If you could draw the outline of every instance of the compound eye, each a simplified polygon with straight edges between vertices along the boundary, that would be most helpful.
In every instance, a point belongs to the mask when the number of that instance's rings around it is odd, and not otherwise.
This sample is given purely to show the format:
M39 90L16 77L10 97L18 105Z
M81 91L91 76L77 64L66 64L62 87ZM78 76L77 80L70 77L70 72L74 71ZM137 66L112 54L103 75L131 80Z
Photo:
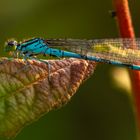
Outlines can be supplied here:
M10 41L6 44L9 46L16 46L17 45L17 41Z

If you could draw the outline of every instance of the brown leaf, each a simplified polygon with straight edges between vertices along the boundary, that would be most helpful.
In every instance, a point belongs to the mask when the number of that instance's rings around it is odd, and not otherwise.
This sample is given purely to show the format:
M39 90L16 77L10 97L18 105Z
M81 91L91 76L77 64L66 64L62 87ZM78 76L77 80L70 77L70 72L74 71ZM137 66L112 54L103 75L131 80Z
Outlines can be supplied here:
M77 90L83 81L87 79L93 72L95 67L95 63L83 60L75 59L52 60L48 60L50 66L50 74L48 77L48 65L42 62L33 60L28 61L29 65L24 61L19 59L8 60L3 58L0 65L0 135L3 136L10 137L14 136L26 125L36 120L46 113L53 109L61 107L63 104L67 103Z

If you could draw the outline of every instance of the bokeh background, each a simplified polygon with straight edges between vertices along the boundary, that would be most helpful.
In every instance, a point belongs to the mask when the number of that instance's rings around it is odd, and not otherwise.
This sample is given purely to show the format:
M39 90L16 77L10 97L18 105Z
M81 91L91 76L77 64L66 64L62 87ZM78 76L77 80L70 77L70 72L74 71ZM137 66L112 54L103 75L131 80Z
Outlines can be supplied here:
M88 139L101 140L136 140L136 127L133 104L133 99L128 85L123 84L119 85L114 79L115 76L126 83L130 80L124 77L126 71L114 72L117 68L104 64L99 64L91 78L86 81L67 105L58 110L52 111L47 114L39 120L24 128L14 140L23 140L27 139L40 140L84 140ZM111 18L109 11L113 9L112 0L0 0L0 56L7 56L3 51L4 42L10 38L15 38L19 40L27 39L32 37L55 38L84 38L88 39L95 38L111 38L118 37L118 31L115 19ZM134 25L137 37L140 37L140 20L139 16L140 10L140 0L130 0L130 6ZM5 140L2 137L0 140Z

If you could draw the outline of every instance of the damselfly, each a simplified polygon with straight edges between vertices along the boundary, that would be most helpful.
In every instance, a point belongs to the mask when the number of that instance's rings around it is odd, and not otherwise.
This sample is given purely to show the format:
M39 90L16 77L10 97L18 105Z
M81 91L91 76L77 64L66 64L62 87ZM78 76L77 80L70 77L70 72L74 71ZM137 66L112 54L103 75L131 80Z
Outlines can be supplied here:
M24 56L22 57L31 59L34 56L40 54L59 57L59 58L66 57L70 57L88 60L99 62L102 62L110 64L119 66L126 67L136 70L140 70L140 65L137 65L137 62L140 61L140 39L95 39L91 40L73 39L50 39L44 40L40 38L35 38L19 43L13 40L8 42L7 43L5 50L8 51L12 51L18 56ZM132 49L132 48L136 48L137 49Z

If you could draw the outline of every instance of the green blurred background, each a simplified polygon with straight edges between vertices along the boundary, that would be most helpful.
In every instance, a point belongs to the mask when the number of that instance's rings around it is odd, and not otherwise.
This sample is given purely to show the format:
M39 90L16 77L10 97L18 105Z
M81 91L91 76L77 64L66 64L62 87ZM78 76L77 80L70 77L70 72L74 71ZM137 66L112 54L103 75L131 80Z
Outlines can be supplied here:
M61 109L50 112L39 120L24 128L14 140L24 140L28 139L39 140L54 140L58 139L63 140L85 140L89 139L100 140L136 140L136 126L134 117L133 102L130 95L126 91L116 87L111 75L112 66L101 64L97 66L97 67L92 77L83 84L69 103ZM94 38L111 38L118 37L118 32L115 20L109 16L109 11L113 9L112 0L0 0L0 43L1 49L0 56L6 56L3 52L3 45L6 40L10 38L15 38L20 40L33 37L54 38L66 37L69 38L85 38L89 39ZM140 0L130 0L130 5L134 23L136 34L139 37L140 25L140 20L139 16L140 12Z

